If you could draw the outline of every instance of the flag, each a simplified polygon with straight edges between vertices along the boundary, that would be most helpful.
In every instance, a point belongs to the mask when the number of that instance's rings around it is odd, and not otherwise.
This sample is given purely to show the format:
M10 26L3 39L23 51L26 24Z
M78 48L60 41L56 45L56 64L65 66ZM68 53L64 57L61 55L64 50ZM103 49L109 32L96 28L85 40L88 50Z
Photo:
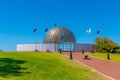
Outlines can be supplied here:
M48 28L46 28L45 31L46 33L48 30Z
M97 34L100 34L101 32L100 28L97 32Z
M90 27L88 30L86 30L87 33L91 33L92 31Z
M36 32L37 31L37 27L35 27L33 31L34 32Z

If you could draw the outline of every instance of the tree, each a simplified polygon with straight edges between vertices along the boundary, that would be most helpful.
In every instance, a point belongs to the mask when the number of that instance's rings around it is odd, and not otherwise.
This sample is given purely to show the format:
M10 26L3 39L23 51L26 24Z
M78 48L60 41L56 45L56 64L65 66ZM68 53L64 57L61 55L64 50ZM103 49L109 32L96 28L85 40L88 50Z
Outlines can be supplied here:
M96 37L95 40L96 45L95 43L96 51L99 52L113 52L113 49L117 46L119 45L115 42L111 40L107 37L99 38L101 37Z

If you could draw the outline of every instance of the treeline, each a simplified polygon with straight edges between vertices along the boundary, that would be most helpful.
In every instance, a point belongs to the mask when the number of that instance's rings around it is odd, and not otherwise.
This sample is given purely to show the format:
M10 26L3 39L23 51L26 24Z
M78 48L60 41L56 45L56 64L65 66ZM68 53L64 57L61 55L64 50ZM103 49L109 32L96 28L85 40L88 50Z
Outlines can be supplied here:
M104 52L102 53L106 52L115 53L120 53L120 45L117 43L111 40L107 37L101 37L103 38L97 37L95 39L95 46L96 52Z

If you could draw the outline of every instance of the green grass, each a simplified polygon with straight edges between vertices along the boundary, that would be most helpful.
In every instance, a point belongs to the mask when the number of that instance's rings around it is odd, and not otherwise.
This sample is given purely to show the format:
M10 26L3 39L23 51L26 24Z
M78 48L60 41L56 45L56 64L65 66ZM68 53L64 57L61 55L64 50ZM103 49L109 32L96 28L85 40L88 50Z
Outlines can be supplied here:
M0 52L0 80L110 80L105 77L95 72L89 68L84 66L79 63L76 62L72 60L70 60L63 55L57 54L59 53L55 53L37 52Z
M103 59L107 59L107 53L84 53L86 54L97 57ZM110 53L110 60L117 62L120 62L120 54Z

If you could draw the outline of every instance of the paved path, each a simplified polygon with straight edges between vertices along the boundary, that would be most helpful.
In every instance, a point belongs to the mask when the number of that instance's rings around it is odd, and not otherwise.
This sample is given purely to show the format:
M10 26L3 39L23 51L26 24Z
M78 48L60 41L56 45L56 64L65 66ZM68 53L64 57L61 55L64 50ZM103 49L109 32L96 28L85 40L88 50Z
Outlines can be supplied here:
M113 61L98 59L100 58L91 57L91 59L89 60L84 59L84 55L77 52L73 52L73 59L77 60L88 66L89 66L97 71L101 72L102 73L115 79L116 80L120 80L120 63L118 62L111 62ZM63 54L67 55L69 58L69 52L63 52Z

